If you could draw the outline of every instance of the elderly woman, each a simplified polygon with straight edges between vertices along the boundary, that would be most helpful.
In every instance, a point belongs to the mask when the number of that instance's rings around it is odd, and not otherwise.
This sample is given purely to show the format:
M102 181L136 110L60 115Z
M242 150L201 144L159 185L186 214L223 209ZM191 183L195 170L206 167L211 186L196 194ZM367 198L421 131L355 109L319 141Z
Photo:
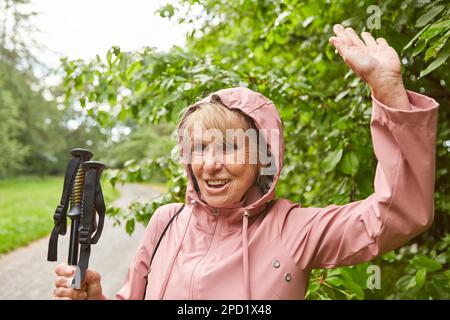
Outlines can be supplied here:
M245 88L231 88L218 91L186 109L180 124L180 146L188 181L185 204L175 203L160 207L152 217L136 255L130 266L124 286L116 295L117 299L304 299L311 269L352 265L370 260L405 243L428 228L433 221L434 209L433 197L434 183L437 104L433 99L404 89L402 80L400 60L394 49L382 38L376 40L368 33L362 33L362 41L353 29L335 25L334 30L336 36L329 39L349 67L370 85L373 101L371 128L374 149L378 162L374 183L375 192L366 199L339 206L333 205L323 208L304 207L285 199L275 199L275 189L282 168L284 148L281 120L273 103L262 95ZM82 290L72 290L69 284L74 268L63 264L57 267L55 298L90 299L105 299L100 284L100 274L88 269Z

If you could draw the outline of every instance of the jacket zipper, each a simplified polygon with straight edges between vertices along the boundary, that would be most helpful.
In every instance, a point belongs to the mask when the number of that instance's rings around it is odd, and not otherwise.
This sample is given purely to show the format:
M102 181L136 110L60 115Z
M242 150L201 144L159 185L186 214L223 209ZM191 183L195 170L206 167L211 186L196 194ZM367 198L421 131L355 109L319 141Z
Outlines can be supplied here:
M213 208L214 211L213 214L215 216L216 222L210 244L207 249L205 253L198 263L194 269L191 279L190 289L189 292L189 299L192 300L194 299L195 283L196 285L197 278L196 274L199 267L204 260L208 254L209 252L215 237L216 232L219 221L219 209L217 208Z

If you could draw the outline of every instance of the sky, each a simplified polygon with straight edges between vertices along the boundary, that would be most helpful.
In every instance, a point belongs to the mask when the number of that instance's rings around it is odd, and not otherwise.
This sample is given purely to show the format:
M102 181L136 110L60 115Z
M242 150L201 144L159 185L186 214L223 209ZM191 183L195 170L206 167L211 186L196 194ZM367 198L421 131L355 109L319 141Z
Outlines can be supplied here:
M135 50L145 46L152 46L166 51L173 45L184 46L184 35L187 31L188 27L178 25L174 20L170 21L153 14L157 9L168 2L168 0L34 0L33 9L40 14L32 22L42 31L35 36L37 41L50 49L45 53L40 53L39 59L51 67L58 66L60 56L64 55L70 58L93 59L97 53L104 58L108 49L115 45L120 46L122 50Z

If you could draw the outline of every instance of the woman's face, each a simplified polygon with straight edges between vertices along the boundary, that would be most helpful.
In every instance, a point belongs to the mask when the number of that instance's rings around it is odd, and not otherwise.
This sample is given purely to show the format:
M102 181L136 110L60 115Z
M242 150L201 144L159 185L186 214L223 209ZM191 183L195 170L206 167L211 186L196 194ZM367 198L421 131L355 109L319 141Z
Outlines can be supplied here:
M201 139L192 139L192 168L198 184L203 200L207 202L210 206L218 208L231 205L240 202L250 187L254 184L259 168L257 164L252 164L249 160L249 139L245 137L245 143L238 143L237 141L225 143L216 143L214 138L209 139L207 135L202 135ZM239 161L239 159L244 159L244 161Z

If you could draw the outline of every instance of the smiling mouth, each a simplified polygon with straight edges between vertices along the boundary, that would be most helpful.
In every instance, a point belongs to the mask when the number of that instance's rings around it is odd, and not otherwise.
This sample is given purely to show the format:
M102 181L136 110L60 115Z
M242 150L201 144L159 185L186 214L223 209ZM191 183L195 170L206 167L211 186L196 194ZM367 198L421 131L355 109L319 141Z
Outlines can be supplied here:
M208 187L215 189L220 189L227 185L231 180L207 180L205 181Z

